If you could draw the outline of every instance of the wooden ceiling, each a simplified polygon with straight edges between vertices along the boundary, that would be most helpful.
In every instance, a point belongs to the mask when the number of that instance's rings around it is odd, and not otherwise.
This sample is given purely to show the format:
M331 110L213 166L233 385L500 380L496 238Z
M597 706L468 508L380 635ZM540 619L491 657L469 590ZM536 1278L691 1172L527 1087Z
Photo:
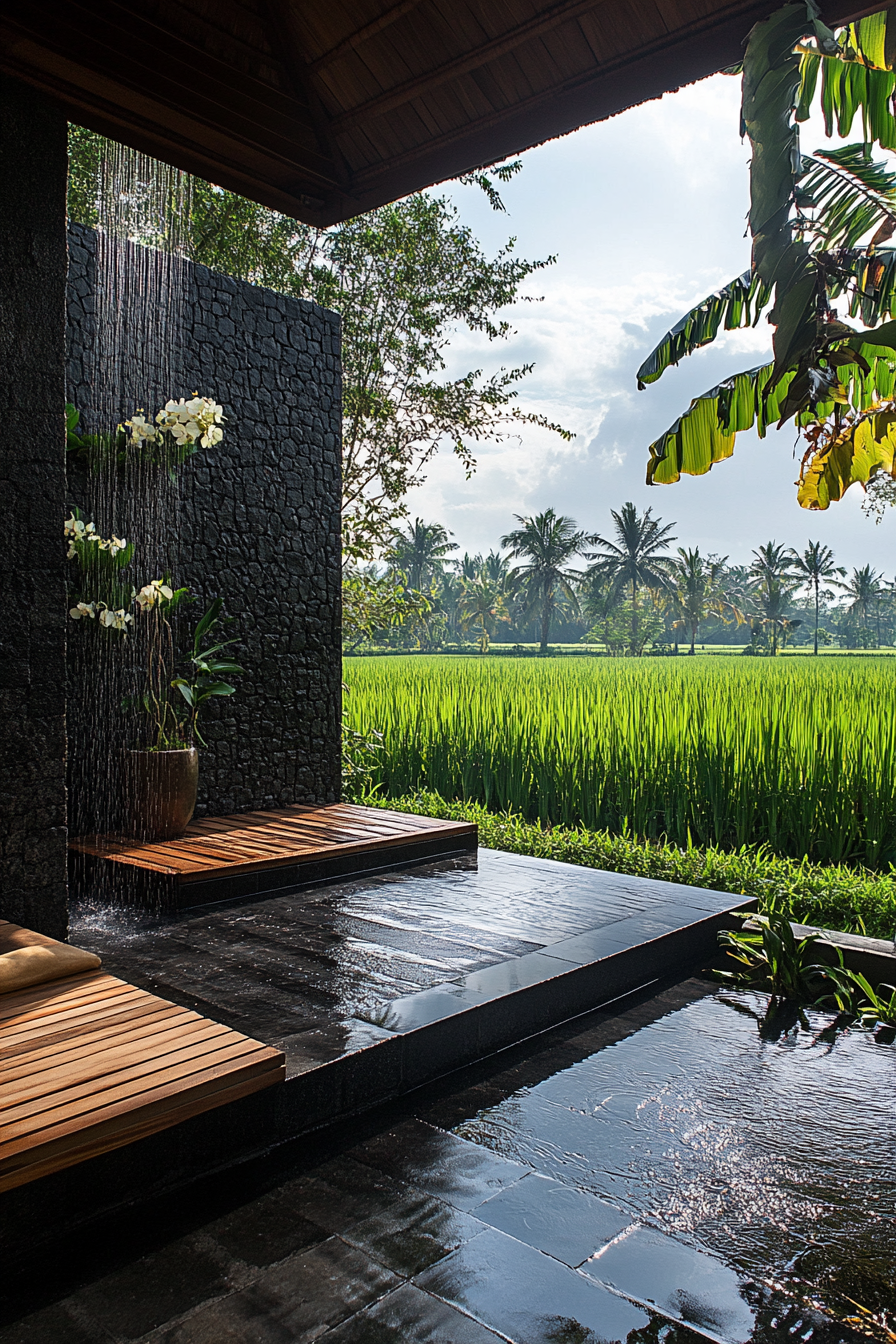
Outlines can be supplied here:
M61 99L71 119L309 223L331 223L615 113L736 62L749 27L777 7L777 0L120 0L118 0L4 0L0 17L0 68ZM823 14L831 25L884 6L831 0Z

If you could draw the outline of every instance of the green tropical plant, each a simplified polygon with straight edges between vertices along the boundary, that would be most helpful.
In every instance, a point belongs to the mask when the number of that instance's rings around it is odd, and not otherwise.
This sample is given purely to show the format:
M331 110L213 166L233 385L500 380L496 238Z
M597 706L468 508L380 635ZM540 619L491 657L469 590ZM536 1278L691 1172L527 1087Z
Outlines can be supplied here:
M725 983L767 991L774 999L789 1000L799 1004L818 1004L830 998L831 984L827 968L813 959L820 939L814 932L801 938L796 937L784 904L779 897L767 897L759 913L739 914L745 926L741 931L721 930L717 939L741 969L737 971L716 970L717 977Z
M845 574L845 570L835 565L833 551L822 543L810 541L806 549L801 554L791 547L790 554L792 567L795 574L809 591L814 602L814 639L813 652L817 656L819 643L819 614L821 594L821 584L827 580L832 580Z
M750 31L743 66L742 129L751 141L749 230L752 238L752 269L697 305L667 333L639 370L638 385L645 387L683 357L715 338L717 332L755 324L766 311L774 329L772 362L730 376L700 396L650 448L648 484L673 483L684 473L700 475L732 454L737 433L755 427L762 437L770 426L794 419L805 441L797 499L804 508L825 509L853 484L896 471L896 321L882 321L896 312L896 250L883 247L896 228L896 174L872 158L873 145L896 146L896 120L892 104L896 19L892 10L853 23L835 34L822 23L814 0L787 4ZM861 142L812 155L800 154L798 124L808 118L817 94L828 130L847 137L858 114L864 135ZM844 296L849 314L871 330L862 330L842 320L832 302Z
M199 732L198 721L200 711L210 699L234 695L235 687L221 678L244 673L244 669L221 651L236 643L234 639L208 644L209 639L215 639L218 628L224 623L222 598L216 598L198 622L194 632L192 648L185 660L187 669L186 676L174 678L170 685L178 690L189 709L185 737L189 746L197 740L203 745L207 745Z
M588 539L571 517L557 514L550 508L542 513L531 517L513 515L521 526L501 538L501 546L508 548L511 558L524 561L512 570L509 581L513 593L519 597L523 612L536 614L540 624L540 653L546 653L553 618L563 602L571 611L578 611L578 588L581 578L580 571L569 568L569 561L581 554Z
M869 637L868 622L869 615L873 613L879 617L880 601L883 591L880 575L868 564L860 568L856 566L847 579L838 583L837 587L842 591L848 603L848 611L852 616L861 618L864 632ZM877 644L880 645L880 630L878 618Z
M779 636L788 634L803 623L788 616L787 609L793 592L799 581L793 572L792 553L782 545L771 541L752 552L754 558L749 570L753 603L752 622L766 632L772 657L777 655Z
M603 548L587 554L586 558L593 562L587 572L586 583L602 588L607 585L618 594L627 589L630 596L630 652L636 657L644 643L639 638L638 591L644 587L663 590L668 587L673 561L665 552L675 537L670 535L674 524L662 525L649 507L640 515L632 502L627 502L619 512L611 510L615 535L613 540L596 535L588 539L589 543Z

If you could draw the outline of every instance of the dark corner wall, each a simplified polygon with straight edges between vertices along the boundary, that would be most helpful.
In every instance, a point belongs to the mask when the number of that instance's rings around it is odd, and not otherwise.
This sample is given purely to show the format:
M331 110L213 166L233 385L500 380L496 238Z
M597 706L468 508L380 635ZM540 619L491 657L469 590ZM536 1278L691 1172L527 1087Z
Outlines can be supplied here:
M67 123L60 110L21 82L0 75L0 505L3 522L3 618L0 622L0 916L62 938L67 927L65 752L65 578L61 526L65 493L65 339Z
M199 816L339 799L340 784L341 676L341 378L339 317L330 311L184 263L186 295L182 386L170 388L169 396L209 395L223 404L227 418L223 443L200 451L181 470L181 521L177 583L190 585L205 603L220 595L233 620L229 633L239 640L234 653L247 672L237 680L237 695L214 703L203 730L209 749L200 749ZM91 399L88 377L94 328L96 233L80 226L70 226L68 397L89 419Z

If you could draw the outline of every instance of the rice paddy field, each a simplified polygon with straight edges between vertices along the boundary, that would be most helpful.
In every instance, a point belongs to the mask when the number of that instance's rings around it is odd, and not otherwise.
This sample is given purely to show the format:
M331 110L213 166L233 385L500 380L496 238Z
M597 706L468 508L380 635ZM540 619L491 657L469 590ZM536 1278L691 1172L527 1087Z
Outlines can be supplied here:
M896 659L881 658L773 660L733 656L708 659L496 659L429 656L345 659L346 722L357 731L384 735L373 773L382 795L398 798L424 790L551 825L580 827L642 838L736 850L745 845L764 845L775 854L825 863L851 862L884 871L896 860Z

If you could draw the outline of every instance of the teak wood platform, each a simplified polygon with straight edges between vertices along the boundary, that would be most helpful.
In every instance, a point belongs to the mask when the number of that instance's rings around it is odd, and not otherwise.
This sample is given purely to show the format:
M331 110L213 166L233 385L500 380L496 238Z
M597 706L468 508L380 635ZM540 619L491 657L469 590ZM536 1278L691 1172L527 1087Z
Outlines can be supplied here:
M477 826L344 803L309 807L300 806L202 819L191 823L183 837L173 840L142 843L123 836L87 836L69 842L75 868L97 862L115 865L123 880L142 883L151 893L183 908L260 895L285 887L304 886L379 869L444 857L477 848Z
M283 1053L100 971L73 976L0 996L0 1193L124 1145L283 1080L286 1074Z

